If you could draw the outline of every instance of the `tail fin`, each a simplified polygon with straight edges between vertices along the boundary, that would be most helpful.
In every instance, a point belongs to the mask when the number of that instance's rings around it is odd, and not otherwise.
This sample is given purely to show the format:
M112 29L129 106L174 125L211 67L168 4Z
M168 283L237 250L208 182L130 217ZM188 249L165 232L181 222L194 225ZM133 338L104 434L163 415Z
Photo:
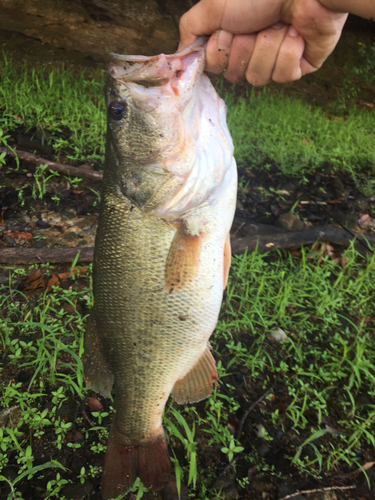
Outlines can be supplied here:
M164 434L163 432L154 438L136 443L130 443L126 441L121 433L112 428L110 432L101 484L101 491L103 498L107 499L112 498L116 498L130 488L138 476L146 487L156 490L162 489L167 480L170 473L170 461Z

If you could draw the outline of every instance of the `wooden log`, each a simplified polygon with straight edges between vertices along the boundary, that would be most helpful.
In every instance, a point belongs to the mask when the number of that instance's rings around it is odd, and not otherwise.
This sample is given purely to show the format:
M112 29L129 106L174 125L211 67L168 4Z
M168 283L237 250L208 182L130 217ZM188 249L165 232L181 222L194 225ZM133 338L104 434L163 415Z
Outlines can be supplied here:
M87 170L83 168L51 161L41 157L25 151L12 149L5 147L0 147L0 153L6 152L9 156L15 157L33 164L37 166L44 165L48 165L48 170L58 172L64 175L68 175L74 177L101 182L104 175L100 172Z
M297 232L292 232L286 231L283 233L273 233L271 228L269 234L256 235L237 238L231 240L232 252L238 254L244 253L246 249L251 252L256 248L263 250L271 250L275 248L285 248L298 247L311 244L317 241L320 241L347 247L354 239L351 234L343 229L330 226L320 226ZM360 251L372 251L371 247L375 248L375 235L357 233L353 233L356 239L355 244L356 248Z
M271 226L269 226L269 234L257 235L231 239L232 252L235 254L243 254L246 250L253 251L257 248L262 251L276 249L274 248L284 249L312 244L317 241L321 241L346 247L355 239L349 233L342 229L329 226L323 226L312 228L299 232L290 232L286 231L281 233L279 227L274 233ZM93 258L93 247L87 247L40 249L27 248L0 248L0 264L19 264L23 265L37 263L51 263L51 264L72 262L75 258L78 252L80 252L78 262L92 262ZM375 247L375 235L371 235L358 233L353 233L356 239L355 244L358 251L362 253L372 252Z
M44 248L39 249L33 248L12 248L0 248L0 263L12 265L13 264L28 265L35 263L49 263L53 264L64 263L69 263L75 260L78 251L80 254L77 262L93 262L94 247L57 248L48 249Z

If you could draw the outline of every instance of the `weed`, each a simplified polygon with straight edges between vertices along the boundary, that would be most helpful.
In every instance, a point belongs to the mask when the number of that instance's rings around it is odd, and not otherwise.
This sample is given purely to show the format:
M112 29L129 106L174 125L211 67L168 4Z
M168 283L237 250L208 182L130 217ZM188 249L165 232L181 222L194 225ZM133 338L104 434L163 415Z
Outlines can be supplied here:
M52 498L56 496L60 491L63 486L69 482L68 480L61 478L61 477L60 473L57 473L55 479L51 480L47 483L47 494L46 498Z
M225 447L221 448L221 451L227 455L229 461L230 463L233 459L235 453L239 453L243 451L244 447L239 446L235 443L235 439L232 435L229 444Z
M170 406L169 411L186 434L186 439L181 433L175 424L171 420L164 416L163 420L170 435L177 437L184 446L187 453L189 465L188 486L192 482L195 489L197 478L196 453L196 442L194 441L195 427L195 423L193 423L193 427L191 430L183 415ZM177 470L179 465L175 457L175 469L177 464Z
M76 75L66 69L35 68L31 70L24 68L18 72L6 57L0 68L2 76L0 86L2 116L0 120L0 125L7 130L12 130L22 125L29 129L35 128L48 132L48 141L53 147L58 156L63 150L67 150L67 158L72 161L101 161L104 151L104 132L105 124L104 101L102 94L104 79L104 72L97 71L94 76L83 73Z
M362 42L358 42L358 53L360 58L361 64L356 66L352 69L353 73L360 77L365 83L369 84L374 83L375 77L374 73L375 69L375 43L371 43L368 47Z
M16 479L12 481L5 477L0 475L0 480L8 483L11 489L11 491L6 500L12 500L20 497L14 486L25 478L29 481L36 473L49 468L59 468L65 470L65 469L60 463L55 460L50 461L44 464L33 467L22 473L18 475ZM55 490L58 492L62 485L60 479L60 475L58 472L57 477L58 475L59 488ZM52 495L51 495L46 498L50 498ZM62 480L66 482L68 481Z
M59 177L60 174L57 172L50 172L50 175L47 177L44 175L47 168L48 170L48 165L40 165L37 169L34 174L35 185L32 186L32 194L33 198L37 198L42 199L46 192L47 187L46 184L50 178Z
M375 159L373 143L374 115L364 110L359 110L354 107L350 108L345 118L335 117L318 108L314 108L300 100L282 94L274 97L267 89L260 93L252 89L244 97L238 98L230 94L224 95L228 110L228 125L234 142L236 159L240 165L248 165L261 166L270 161L277 164L285 175L300 175L312 169L321 167L325 162L329 162L337 170L345 170L354 178L359 188L366 193L373 194L374 186L371 181L375 170Z
M241 164L250 164L267 169L272 164L277 163L284 174L296 175L321 166L328 161L336 169L341 169L350 173L360 189L367 193L372 193L374 186L370 181L375 168L375 159L373 145L374 115L351 106L345 118L338 117L318 108L314 109L303 101L284 95L273 96L267 89L260 93L254 90L248 91L244 97L236 98L234 94L219 89L226 102L228 110L228 125L234 142L237 161ZM57 154L64 154L68 160L102 162L104 151L105 115L102 94L104 75L99 71L89 77L84 72L77 76L67 69L57 70L42 68L16 71L6 58L0 69L2 76L0 88L2 115L0 124L9 131L21 125L29 129L35 128L48 132L48 140ZM358 66L360 77L373 74L373 45L364 65ZM366 47L360 46L361 54L367 51Z
M243 451L240 459L264 472L276 474L274 466L258 456L256 449L247 442L237 442L232 435L231 416L241 417L246 408L242 396L247 387L257 386L264 392L273 382L273 374L280 372L280 381L283 385L282 407L277 406L271 393L260 411L268 421L268 427L260 431L253 422L254 438L273 443L273 428L293 438L295 444L288 456L297 472L320 478L334 468L361 466L359 455L364 447L374 447L375 405L361 402L362 397L373 398L375 391L373 331L375 291L375 257L361 257L352 246L345 253L346 266L342 267L326 257L320 259L312 252L302 248L300 259L275 253L272 258L259 252L234 257L221 316L212 343L220 377L219 386L199 409L193 405L177 411L172 405L165 410L164 423L179 491L185 476L195 498L204 498L214 481L216 471L197 467L197 456L202 439L223 464ZM33 473L39 443L46 439L54 451L79 452L85 445L94 455L105 452L104 439L108 438L109 413L113 410L91 412L91 426L80 416L73 424L80 429L83 441L72 441L73 427L72 420L61 418L60 409L74 399L77 410L86 393L82 372L83 333L86 317L79 314L75 306L79 300L92 307L92 292L86 287L55 288L48 294L42 292L34 304L17 289L17 283L27 275L23 269L11 270L6 294L1 296L0 330L2 344L9 366L33 371L27 385L13 381L3 385L1 397L3 407L17 408L21 419L0 430L0 466L5 466L13 456L21 474ZM56 495L66 481L80 481L100 474L100 470L87 464L77 477L64 472L49 477L45 484L46 495ZM333 418L331 405L339 415L333 423L339 430L324 428L326 419ZM279 343L268 334L276 329L284 330L283 340ZM139 480L131 489L141 498L145 491ZM240 376L243 386L239 393L232 376ZM182 447L187 461L182 462L177 450ZM246 480L239 477L242 487L247 488ZM71 305L68 309L62 307L64 302Z
M0 146L7 147L9 147L7 141L10 137L10 135L4 135L4 133L3 129L0 128ZM0 166L5 164L6 163L5 160L6 152L4 152L0 154Z

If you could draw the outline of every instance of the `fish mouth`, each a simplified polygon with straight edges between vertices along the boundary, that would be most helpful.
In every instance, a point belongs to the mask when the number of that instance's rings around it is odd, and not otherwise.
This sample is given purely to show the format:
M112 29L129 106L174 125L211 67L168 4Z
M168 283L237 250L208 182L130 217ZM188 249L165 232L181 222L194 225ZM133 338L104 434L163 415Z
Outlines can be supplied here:
M108 57L110 61L109 70L109 74L117 80L126 83L138 84L145 88L164 86L171 82L171 87L176 95L180 86L187 82L194 82L199 73L203 72L205 60L205 50L208 37L198 37L195 42L179 52L172 54L162 54L154 56L121 55L109 52Z

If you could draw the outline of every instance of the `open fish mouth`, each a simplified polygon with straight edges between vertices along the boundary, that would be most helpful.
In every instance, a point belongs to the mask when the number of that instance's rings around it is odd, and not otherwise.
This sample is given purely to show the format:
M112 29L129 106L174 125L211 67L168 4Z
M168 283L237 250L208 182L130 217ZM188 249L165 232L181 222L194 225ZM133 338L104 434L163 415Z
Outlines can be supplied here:
M175 218L205 202L212 203L220 196L218 188L228 180L226 176L232 160L233 146L226 124L226 106L214 90L209 79L204 73L207 37L198 37L193 44L174 54L162 54L149 57L145 56L121 55L110 53L109 79L107 84L108 102L121 100L148 124L150 129L157 127L160 133L148 148L141 149L142 155L138 155L136 150L132 156L139 166L151 166L173 176L176 185L174 193L153 209L158 216L166 219ZM133 133L127 130L124 141Z
M108 54L110 62L109 73L112 77L125 83L127 82L140 85L144 87L158 87L169 84L174 93L178 95L180 90L185 87L188 82L195 82L199 73L203 72L205 61L205 50L207 41L207 37L198 37L195 42L181 51L173 54L162 54L154 56L147 56L121 55L113 53Z

